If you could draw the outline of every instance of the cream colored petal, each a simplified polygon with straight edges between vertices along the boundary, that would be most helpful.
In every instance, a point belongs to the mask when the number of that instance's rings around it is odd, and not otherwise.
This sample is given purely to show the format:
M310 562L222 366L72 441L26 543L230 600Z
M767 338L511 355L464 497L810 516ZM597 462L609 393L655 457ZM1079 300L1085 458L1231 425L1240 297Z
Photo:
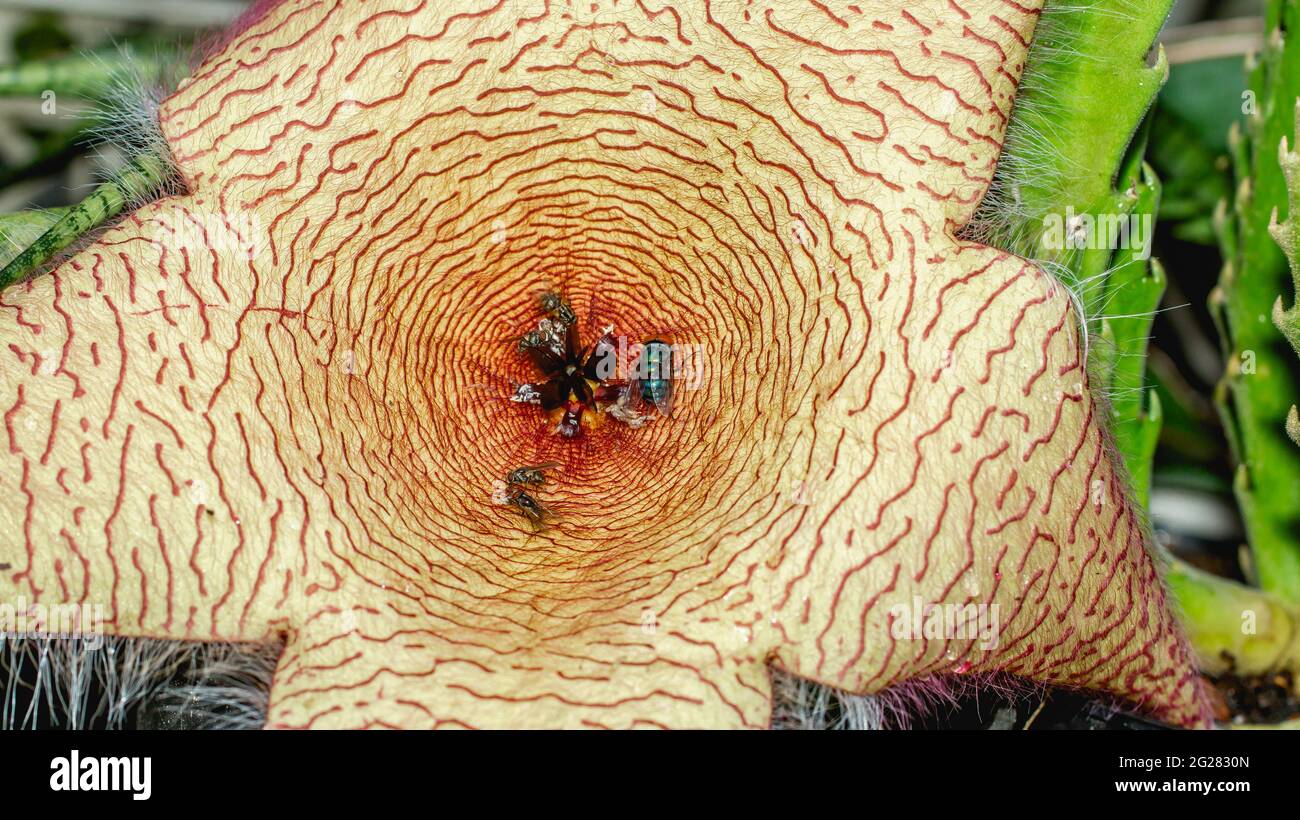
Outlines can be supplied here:
M149 207L32 290L7 292L4 320L23 350L72 338L89 391L74 404L68 377L28 375L32 360L17 354L3 365L35 424L6 455L2 516L30 535L4 546L10 588L58 600L74 554L53 537L83 505L77 548L92 560L90 594L112 599L123 633L235 638L283 632L289 640L272 693L271 725L763 726L769 717L768 662L859 692L930 675L1004 673L1104 690L1185 725L1205 720L1195 676L1100 432L1065 294L1019 260L952 240L990 178L1038 6L997 1L831 4L405 3L283 2L203 64L163 108L163 126L192 193ZM634 342L658 334L696 355L698 378L678 381L675 415L635 430L610 421L579 444L561 441L536 409L507 401L513 384L534 377L513 341L536 321L535 294L561 284L583 318L588 343L607 324ZM998 610L997 640L901 638L889 621L917 601ZM540 497L558 516L540 533L491 500L493 484L514 466L559 461ZM88 441L96 478L69 496L60 488ZM89 429L58 434L40 465L52 417ZM216 494L196 502L184 481L201 481ZM183 560L201 530L198 570ZM175 232L179 213L208 230ZM127 368L115 344L121 316Z

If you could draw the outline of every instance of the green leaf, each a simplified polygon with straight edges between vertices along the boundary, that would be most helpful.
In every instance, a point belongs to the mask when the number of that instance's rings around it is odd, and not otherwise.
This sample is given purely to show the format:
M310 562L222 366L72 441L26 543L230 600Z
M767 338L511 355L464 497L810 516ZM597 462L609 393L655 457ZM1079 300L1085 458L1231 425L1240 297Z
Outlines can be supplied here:
M1176 118L1188 128L1190 137L1198 142L1211 155L1221 154L1227 151L1226 138L1231 124L1242 119L1243 89L1241 81L1243 62L1241 56L1226 56L1171 65L1168 81L1160 92L1159 107L1166 115Z

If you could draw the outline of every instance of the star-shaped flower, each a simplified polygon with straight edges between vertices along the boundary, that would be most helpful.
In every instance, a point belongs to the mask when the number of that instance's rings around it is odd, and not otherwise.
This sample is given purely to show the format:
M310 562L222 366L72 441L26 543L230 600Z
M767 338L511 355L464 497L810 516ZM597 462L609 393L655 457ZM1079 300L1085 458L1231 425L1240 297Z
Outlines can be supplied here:
M974 0L737 3L287 0L273 7L203 63L162 108L163 129L190 192L143 207L57 271L0 297L0 401L8 439L0 451L0 599L103 604L112 633L210 641L287 640L271 693L270 726L765 726L770 712L769 665L860 693L935 675L1000 673L1104 691L1179 725L1206 721L1203 698L1090 393L1068 294L1043 272L1005 253L954 238L989 185L1040 1ZM533 380L511 342L536 322L535 291L557 281L582 314L642 340L667 327L704 351L698 389L677 391L672 417L636 429L615 423L568 442L533 408L510 401L511 385ZM489 498L492 484L514 466L558 461L546 484L555 523L536 533Z

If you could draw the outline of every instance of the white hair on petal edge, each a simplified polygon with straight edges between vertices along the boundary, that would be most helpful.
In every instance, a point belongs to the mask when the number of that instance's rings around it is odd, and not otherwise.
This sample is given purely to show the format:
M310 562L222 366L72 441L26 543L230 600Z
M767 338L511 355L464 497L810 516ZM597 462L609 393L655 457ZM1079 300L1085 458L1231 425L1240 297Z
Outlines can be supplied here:
M253 645L207 644L202 646L201 663L191 681L169 691L162 701L165 724L186 728L227 729L259 729L264 726L269 706L269 696L272 679L282 648L280 644Z
M138 59L131 45L118 45L115 55L92 55L91 60L98 62L108 80L100 98L86 115L93 123L88 130L106 167L116 165L104 150L110 147L120 153L123 163L147 156L161 160L166 170L163 188L152 195L131 202L126 210L133 210L156 197L184 192L181 178L160 124L159 115L161 104L188 71L183 57L156 49L153 59Z
M796 676L774 668L771 672L772 680L773 704L771 729L846 729L851 730L880 729L884 724L884 707L881 700L872 695L855 695Z
M158 728L258 728L264 722L270 678L282 647L278 644L201 643L141 638L107 637L60 637L0 635L0 683L3 699L0 705L0 729L35 728L43 718L61 728L80 729L94 727L127 728L127 718L144 704L157 704Z
M992 701L1008 703L1016 699L1045 694L1046 685L998 673L974 674L941 674L901 682L873 695L856 695L775 669L772 673L773 706L771 729L907 729L920 717L957 709L963 698L989 696Z
M887 725L898 728L907 728L914 717L935 714L941 709L956 710L964 698L987 696L995 702L1007 703L1036 694L1041 695L1048 689L1044 684L999 673L976 673L972 674L941 674L895 684L879 695L884 705Z
M1063 168L1086 172L1077 159L1063 154L1053 136L1045 130L1063 121L1070 104L1043 85L1058 67L1096 58L1076 50L1052 44L1066 40L1062 35L1070 30L1072 16L1108 14L1123 19L1137 19L1137 13L1119 9L1101 10L1096 7L1100 0L1079 4L1056 3L1047 1L1039 18L1013 106L995 176L975 216L963 230L963 236L993 246L1009 238L1014 229L1036 215L1027 212L1019 195L1020 186L1032 179L1036 188L1054 188L1063 182ZM1128 7L1136 9L1140 5L1134 0Z
M1107 15L1119 19L1137 19L1139 4L1134 0L1121 9L1099 9L1100 0L1077 3L1056 3L1047 0L1039 19L1014 104L994 178L971 221L960 231L962 238L1020 253L1055 278L1068 291L1075 306L1083 351L1089 350L1089 326L1104 317L1102 306L1086 304L1080 294L1084 283L1073 281L1071 266L1081 252L1068 247L1055 261L1044 258L1037 242L1024 242L1026 226L1042 215L1028 212L1019 192L1032 180L1035 190L1062 188L1070 171L1086 172L1077 159L1064 154L1049 129L1059 128L1070 103L1044 86L1057 66L1098 58L1058 44L1069 40L1061 35L1070 30L1072 15Z
M185 61L175 54L158 50L153 59L139 59L130 45L118 45L115 53L93 52L86 54L87 60L96 65L105 79L93 105L77 116L88 122L84 138L99 159L98 179L91 187L97 188L104 184L139 177L128 173L132 168L149 167L153 178L155 167L161 166L160 179L149 190L140 190L138 185L119 185L117 189L128 197L119 215L85 232L59 251L54 260L68 259L84 249L120 218L158 198L185 193L185 184L161 128L159 113L162 102L187 72ZM135 167L136 161L146 161Z

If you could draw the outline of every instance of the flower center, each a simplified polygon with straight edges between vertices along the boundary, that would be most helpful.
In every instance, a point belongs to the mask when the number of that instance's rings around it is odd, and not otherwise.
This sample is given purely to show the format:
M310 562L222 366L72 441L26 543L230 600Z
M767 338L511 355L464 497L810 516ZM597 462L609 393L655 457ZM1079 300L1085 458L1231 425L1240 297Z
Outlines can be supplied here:
M579 341L577 315L559 294L548 292L540 298L541 309L547 314L536 327L519 338L518 349L529 357L543 381L518 386L513 399L518 402L538 404L556 423L555 432L567 439L580 438L584 430L600 423L605 415L633 427L640 427L650 416L650 405L667 415L665 407L658 399L669 391L667 363L661 360L663 343L655 340L645 347L645 359L652 360L653 377L646 383L635 377L627 379L626 367L620 367L620 347L611 327L607 328L589 352ZM625 339L621 349L626 360L627 347Z

